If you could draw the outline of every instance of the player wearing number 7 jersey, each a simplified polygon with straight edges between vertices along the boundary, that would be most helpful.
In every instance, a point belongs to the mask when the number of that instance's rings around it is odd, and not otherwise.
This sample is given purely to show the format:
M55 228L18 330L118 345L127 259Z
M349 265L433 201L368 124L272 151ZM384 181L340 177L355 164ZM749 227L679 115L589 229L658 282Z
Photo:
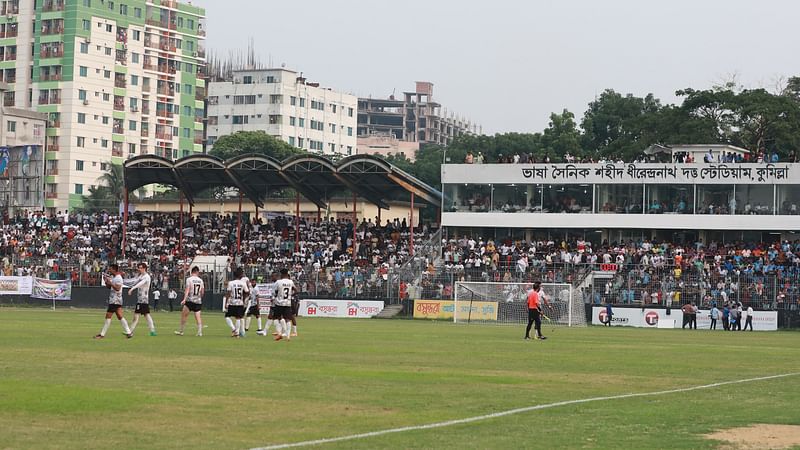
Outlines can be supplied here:
M186 281L186 287L183 299L181 303L183 307L181 316L180 329L174 333L181 336L183 335L189 312L193 312L197 325L197 336L202 336L202 331L203 327L201 318L202 300L204 293L204 282L199 276L199 268L196 266L191 269L191 276Z

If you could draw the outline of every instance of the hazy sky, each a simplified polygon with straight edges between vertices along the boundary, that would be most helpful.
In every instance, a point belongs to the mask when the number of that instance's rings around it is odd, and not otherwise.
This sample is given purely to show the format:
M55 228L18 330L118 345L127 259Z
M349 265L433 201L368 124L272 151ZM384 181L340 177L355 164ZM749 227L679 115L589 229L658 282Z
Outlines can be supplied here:
M667 1L658 2L627 0L536 1L484 0L437 1L315 0L293 1L253 0L193 0L207 9L208 48L226 54L229 49L245 48L251 37L263 61L303 71L309 80L361 96L383 97L413 89L416 79L434 82L434 98L448 108L483 125L484 133L539 131L547 126L549 113L567 108L580 119L589 101L606 88L642 96L651 91L665 103L676 102L674 91L683 87L706 88L736 72L739 81L747 87L772 87L780 77L800 75L800 2L787 0Z

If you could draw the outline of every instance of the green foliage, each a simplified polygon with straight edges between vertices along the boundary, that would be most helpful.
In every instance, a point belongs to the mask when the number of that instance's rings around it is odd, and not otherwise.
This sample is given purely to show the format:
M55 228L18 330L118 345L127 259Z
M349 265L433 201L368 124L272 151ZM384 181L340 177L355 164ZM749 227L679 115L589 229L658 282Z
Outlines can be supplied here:
M123 198L124 189L123 166L120 164L116 164L108 162L106 164L108 168L97 180L99 185L88 189L88 195L83 196L83 210L90 212L95 212L103 210L116 210Z
M296 148L281 140L269 135L262 131L241 131L233 134L220 137L214 144L212 151L208 153L224 160L241 155L250 153L267 155L280 161L296 154L303 153L302 149Z

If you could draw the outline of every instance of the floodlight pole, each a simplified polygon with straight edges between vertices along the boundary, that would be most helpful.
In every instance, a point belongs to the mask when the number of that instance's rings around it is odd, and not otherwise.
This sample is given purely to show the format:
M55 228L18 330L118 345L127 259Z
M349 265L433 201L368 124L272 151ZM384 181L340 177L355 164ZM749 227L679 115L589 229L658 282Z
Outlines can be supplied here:
M410 225L409 223L410 231L409 244L410 252L410 256L414 257L414 201L415 197L413 192L411 192L410 211Z
M123 211L122 237L122 254L123 260L126 255L127 233L128 212L129 206L129 195L128 190L126 185L123 189L124 202L123 203L124 210Z
M237 256L240 252L241 240L241 227L242 205L242 194L240 190L239 195L238 207L237 226Z
M184 204L183 202L184 198L182 192L179 195L179 236L179 243L178 248L179 252L179 256L182 256L183 250L183 233L184 235L183 228L183 220Z

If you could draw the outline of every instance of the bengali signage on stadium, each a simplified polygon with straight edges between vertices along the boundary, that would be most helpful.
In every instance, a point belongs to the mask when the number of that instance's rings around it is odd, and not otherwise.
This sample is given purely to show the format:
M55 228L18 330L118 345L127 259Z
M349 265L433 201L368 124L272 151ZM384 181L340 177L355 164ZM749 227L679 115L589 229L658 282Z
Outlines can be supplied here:
M66 301L71 300L71 280L51 280L38 278L34 278L31 296L33 298L51 300Z
M453 320L456 309L454 301L448 300L414 300L414 306L413 317L416 319L442 319ZM498 304L496 302L474 301L472 302L459 302L458 306L457 321L475 320L496 321Z
M33 288L33 278L29 276L17 277L19 276L0 276L0 295L31 295Z
M678 308L672 309L668 316L665 309L637 308L614 308L611 326L625 326L651 328L657 328L659 320L664 319L674 320L674 325L677 329L682 327L683 319L682 311ZM758 331L776 331L778 327L778 313L774 311L754 311L753 316L753 330ZM592 325L603 325L607 323L607 315L604 307L592 307ZM697 329L708 329L710 325L710 311L706 309L700 309L697 315ZM717 329L722 329L722 322L720 318L717 323Z
M343 300L313 299L300 300L299 315L306 317L322 317L345 318L369 318L373 317L382 311L385 303L381 301Z

